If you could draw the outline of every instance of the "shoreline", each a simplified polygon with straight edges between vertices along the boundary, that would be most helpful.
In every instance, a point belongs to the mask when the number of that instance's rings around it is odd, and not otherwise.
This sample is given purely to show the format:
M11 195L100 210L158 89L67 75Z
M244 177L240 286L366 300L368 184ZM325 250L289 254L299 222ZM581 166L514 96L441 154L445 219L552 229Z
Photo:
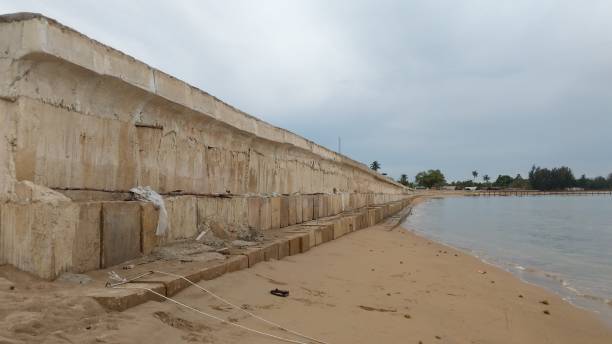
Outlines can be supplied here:
M524 266L512 260L506 260L478 252L468 247L460 247L428 233L411 228L406 224L407 218L404 222L403 228L417 235L465 253L471 255L486 264L510 273L522 282L542 288L560 297L569 304L580 309L588 311L594 314L607 325L612 327L612 300L599 296L586 294L573 287L566 281L559 276L559 272L541 270L530 266ZM470 194L458 195L454 193L449 195L440 194L436 196L426 197L413 205L416 206L422 203L437 199L466 196L476 196ZM568 195L573 195L578 193L571 193Z

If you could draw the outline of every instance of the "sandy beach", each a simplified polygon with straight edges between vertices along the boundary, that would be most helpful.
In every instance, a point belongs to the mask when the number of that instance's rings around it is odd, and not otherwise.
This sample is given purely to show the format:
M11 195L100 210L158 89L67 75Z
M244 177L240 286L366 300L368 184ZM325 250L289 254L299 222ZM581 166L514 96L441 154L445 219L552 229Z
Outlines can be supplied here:
M576 308L544 289L524 283L509 273L486 264L471 256L418 236L399 227L391 230L389 226L378 225L348 235L300 255L258 264L253 268L225 275L201 285L247 310L294 330L331 343L612 343L612 330L592 313ZM8 298L9 293L2 292L2 299L9 308L24 305L19 311L1 312L0 343L42 342L53 343L266 343L281 342L210 319L170 302L149 302L121 313L104 311L94 303L79 298L74 300L44 288L41 283L38 288L55 297L41 297L36 291L36 285L25 294ZM233 310L195 287L191 287L175 296L178 301L238 324L298 341L302 339L257 321L240 311ZM269 291L275 288L290 290L290 297L283 298L271 295Z

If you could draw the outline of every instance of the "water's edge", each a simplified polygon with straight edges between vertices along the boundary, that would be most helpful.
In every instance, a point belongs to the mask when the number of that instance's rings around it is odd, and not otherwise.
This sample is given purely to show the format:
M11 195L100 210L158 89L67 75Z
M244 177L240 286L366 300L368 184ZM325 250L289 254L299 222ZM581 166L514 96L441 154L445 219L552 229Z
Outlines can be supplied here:
M612 327L612 300L582 293L562 279L557 273L538 270L532 267L522 265L509 261L504 261L478 252L468 247L463 247L447 242L441 238L421 230L417 230L409 227L410 216L414 216L415 211L418 211L425 203L432 202L442 199L439 195L435 197L425 197L415 203L410 215L399 225L404 229L414 234L436 242L477 258L482 262L493 267L501 269L510 273L525 283L542 288L560 297L561 299L575 307L595 313L598 316L608 325ZM450 197L457 197L457 195L453 195Z

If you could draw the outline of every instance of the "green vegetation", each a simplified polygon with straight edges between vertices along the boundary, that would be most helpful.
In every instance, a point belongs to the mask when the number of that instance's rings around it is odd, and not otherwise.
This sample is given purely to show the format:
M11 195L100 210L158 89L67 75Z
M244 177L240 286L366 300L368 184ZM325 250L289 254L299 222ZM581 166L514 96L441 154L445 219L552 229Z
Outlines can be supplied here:
M552 168L552 169L537 167L534 165L529 173L529 182L532 188L539 190L562 190L567 188L576 187L576 180L570 168L564 166L557 168Z
M434 187L440 187L445 185L446 183L445 177L439 169L435 169L437 170L433 170L423 171L418 173L415 178L416 183L421 186L429 188Z
M544 191L565 190L573 188L577 188L587 190L612 190L612 172L606 177L600 176L593 178L587 178L584 174L578 179L575 178L571 169L565 166L557 167L551 169L539 167L534 165L529 172L527 180L520 175L522 174L517 174L514 178L509 175L500 175L491 183L491 178L487 173L482 176L483 183L475 181L479 173L475 170L471 173L474 178L461 181L454 181L447 184L444 174L438 169L419 172L415 178L415 183L410 183L406 174L402 174L397 182L408 187L414 187L415 185L428 188L439 188L443 186L455 186L456 189L463 189L467 187L475 187L479 189L506 189L537 190ZM374 161L371 166L372 170L375 167L380 168L378 162Z
M557 167L551 169L539 167L534 165L529 172L528 179L524 179L521 174L517 174L514 178L509 175L499 175L493 183L489 183L490 178L487 174L483 175L483 183L474 182L478 172L472 171L473 180L455 181L448 185L454 186L458 189L462 189L468 187L476 187L480 189L485 189L489 188L498 189L531 189L543 191L560 190L564 190L572 188L579 188L587 190L607 190L612 189L612 172L606 177L600 176L593 178L587 178L584 174L578 179L575 178L571 169L565 166Z
M608 175L607 179L601 176L593 178L587 178L584 174L577 180L574 176L572 170L568 167L563 166L558 168L552 168L552 169L537 167L534 165L529 174L529 183L532 188L539 190L560 190L570 188L580 188L588 190L601 190L612 189L612 173Z
M508 175L499 175L493 184L494 187L504 188L508 188L513 184L514 180L515 179Z
M410 184L408 180L408 178L406 174L402 174L397 182L405 186L409 186Z
M381 167L380 163L378 161L374 161L370 164L370 168L375 171L378 171Z

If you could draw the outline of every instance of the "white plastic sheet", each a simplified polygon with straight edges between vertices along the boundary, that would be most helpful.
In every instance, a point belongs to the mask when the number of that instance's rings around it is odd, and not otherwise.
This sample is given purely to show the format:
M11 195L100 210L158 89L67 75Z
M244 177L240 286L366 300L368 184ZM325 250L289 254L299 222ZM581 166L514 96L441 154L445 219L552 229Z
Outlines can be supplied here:
M151 202L155 208L159 210L159 216L156 231L156 236L164 236L169 229L168 216L164 201L162 196L153 190L148 186L143 187L139 186L131 189L130 190L134 195L136 199L140 201Z

